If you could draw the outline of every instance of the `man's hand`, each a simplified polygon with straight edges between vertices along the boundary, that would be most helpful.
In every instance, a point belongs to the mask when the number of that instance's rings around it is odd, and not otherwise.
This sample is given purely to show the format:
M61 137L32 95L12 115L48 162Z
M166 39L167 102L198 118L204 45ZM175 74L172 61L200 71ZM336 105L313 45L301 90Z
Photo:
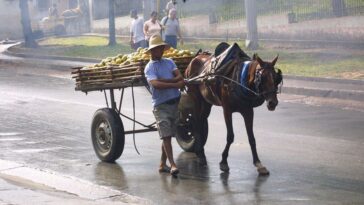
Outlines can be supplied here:
M185 80L183 79L177 82L177 84L178 88L182 89L185 85Z

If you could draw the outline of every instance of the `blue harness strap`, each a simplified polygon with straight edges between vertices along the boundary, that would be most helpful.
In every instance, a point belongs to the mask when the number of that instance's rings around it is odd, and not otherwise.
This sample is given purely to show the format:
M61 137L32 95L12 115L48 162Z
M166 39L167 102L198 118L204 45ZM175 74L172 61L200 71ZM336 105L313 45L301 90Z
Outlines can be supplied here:
M242 69L240 77L240 83L243 87L243 91L244 95L247 95L248 94L248 90L244 87L247 87L247 78L248 74L249 66L251 62L252 61L245 61L242 65L243 68Z

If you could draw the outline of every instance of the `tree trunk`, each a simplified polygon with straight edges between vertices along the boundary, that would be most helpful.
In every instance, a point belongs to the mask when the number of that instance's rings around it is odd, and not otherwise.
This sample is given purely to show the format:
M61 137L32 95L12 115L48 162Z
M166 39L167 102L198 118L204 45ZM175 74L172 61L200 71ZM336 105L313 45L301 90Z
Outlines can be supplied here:
M248 49L255 50L259 47L258 42L258 38L257 19L257 11L256 4L255 0L245 0L245 6L247 25L247 36L245 44Z
M82 10L82 19L81 28L81 32L91 32L91 16L90 1L88 0L78 0L78 6L81 6Z
M332 0L332 6L334 15L337 17L347 16L347 12L345 2L344 0Z
M109 0L109 44L107 45L112 46L116 45L115 27L115 12L114 10L115 0Z
M30 18L29 13L28 4L28 0L19 0L19 4L21 15L21 21L24 38L24 46L33 48L38 46L36 42L35 41L31 26Z

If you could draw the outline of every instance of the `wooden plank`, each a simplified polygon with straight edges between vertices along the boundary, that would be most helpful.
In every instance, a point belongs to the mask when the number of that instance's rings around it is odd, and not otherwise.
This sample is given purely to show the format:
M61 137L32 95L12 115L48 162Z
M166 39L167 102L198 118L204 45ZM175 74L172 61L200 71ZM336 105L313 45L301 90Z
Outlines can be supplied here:
M121 73L113 73L112 75L113 79L115 77L126 76L130 76L141 75L143 74L139 71L133 71L135 72Z
M145 86L144 82L140 81L135 81L133 84L132 81L123 81L108 83L100 85L76 85L76 86L75 90L80 91L87 92L91 91L95 91L107 89L118 89L130 87L133 85L134 86Z
M144 77L141 75L136 75L134 76L120 77L113 78L113 81L128 80L141 79Z
M112 72L121 72L130 71L141 70L141 67L137 66L139 67L122 68L116 68L112 69Z

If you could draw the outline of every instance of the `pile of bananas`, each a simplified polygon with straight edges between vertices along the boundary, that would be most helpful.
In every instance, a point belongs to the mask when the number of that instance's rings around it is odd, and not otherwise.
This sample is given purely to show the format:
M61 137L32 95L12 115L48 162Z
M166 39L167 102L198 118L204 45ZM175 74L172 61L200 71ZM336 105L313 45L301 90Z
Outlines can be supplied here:
M99 63L92 66L88 67L89 69L101 67L108 66L108 65L115 66L117 65L121 67L127 65L139 62L145 62L149 61L150 57L150 53L144 53L148 50L145 48L138 48L137 51L130 54L120 54L114 57L108 57L104 59ZM188 50L181 50L175 49L171 47L171 48L165 51L163 56L166 58L178 59L179 58L191 57L195 54L194 53Z

